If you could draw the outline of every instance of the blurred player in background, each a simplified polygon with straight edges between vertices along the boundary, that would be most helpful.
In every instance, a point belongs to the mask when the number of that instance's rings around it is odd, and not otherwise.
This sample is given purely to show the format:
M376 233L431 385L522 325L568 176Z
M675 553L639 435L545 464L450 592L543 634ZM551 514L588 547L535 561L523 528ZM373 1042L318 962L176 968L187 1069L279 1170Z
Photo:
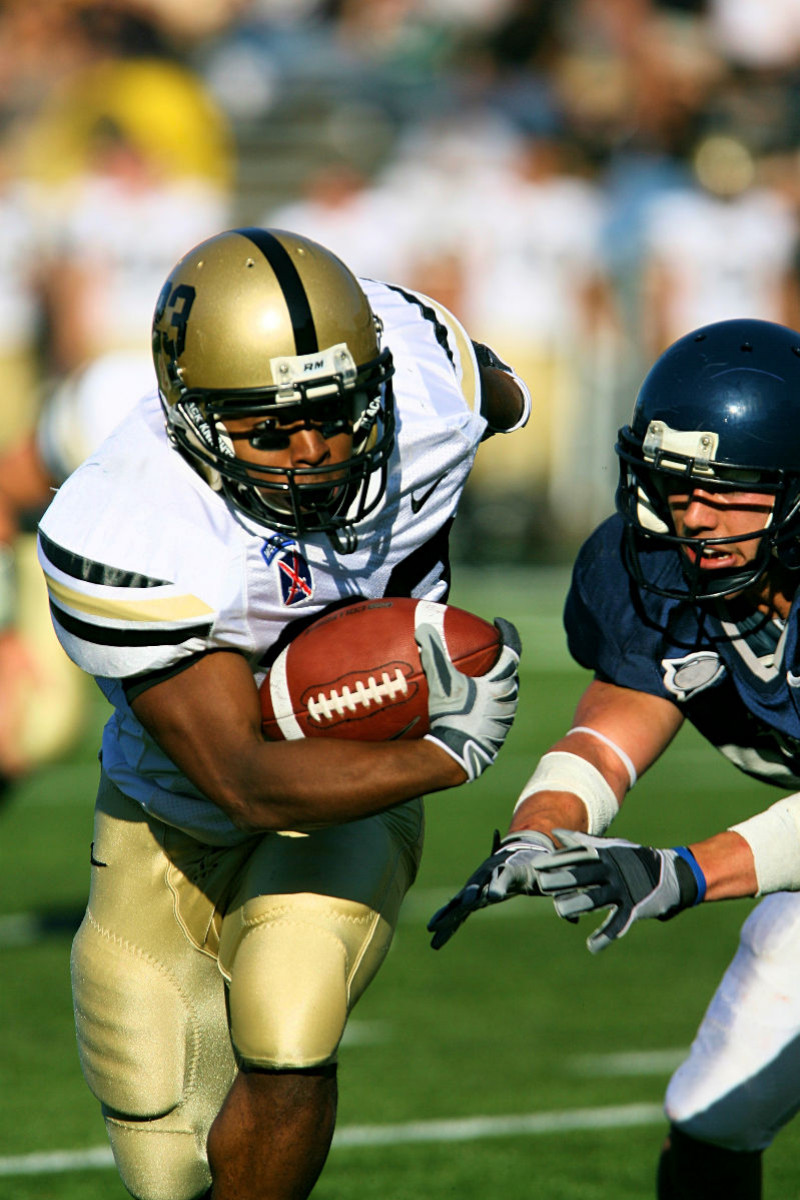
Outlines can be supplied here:
M383 744L327 739L267 743L262 737L258 689L269 663L293 634L331 606L363 597L410 596L444 602L449 588L448 534L479 441L525 424L530 399L515 375L435 301L395 286L357 279L339 259L314 241L282 231L251 228L229 231L196 246L175 267L161 292L153 322L153 349L160 396L146 398L108 441L63 486L40 524L40 551L57 635L70 657L96 680L115 710L104 731L88 908L73 947L73 990L82 1069L103 1110L120 1177L138 1200L249 1200L308 1196L326 1159L335 1123L337 1050L349 1012L387 953L403 895L415 877L422 841L421 794L472 780L495 760L516 708L518 643L513 627L498 621L505 644L491 672L465 684L432 625L417 630L430 690L431 735L424 739Z
M154 297L181 249L228 224L234 152L228 122L194 71L151 54L119 57L105 37L126 20L123 12L99 14L99 26L77 12L59 14L58 54L72 61L70 69L53 61L53 78L32 72L44 95L19 130L12 122L0 142L0 383L0 787L61 756L85 726L89 688L84 674L66 659L54 635L44 583L36 558L35 527L55 488L88 456L142 395L156 388L149 341ZM6 50L17 42L5 22Z
M53 222L48 280L49 351L58 370L68 371L110 349L148 350L152 298L183 246L198 241L226 225L230 206L227 193L208 178L169 175L160 159L147 147L142 147L122 124L102 115L91 129L91 155L83 172L62 186L58 200L58 216Z
M130 352L105 354L60 380L46 399L35 428L9 445L0 457L0 679L0 791L35 768L53 760L65 752L85 726L88 693L85 677L63 654L51 624L47 593L36 556L36 523L52 498L53 491L103 440L144 394L155 389L152 356Z
M641 388L630 425L620 431L617 450L622 466L616 513L595 531L578 556L564 614L570 651L595 677L578 703L573 727L543 756L517 803L508 833L462 889L431 921L434 948L443 945L472 911L517 894L553 896L558 913L571 921L588 912L611 909L604 923L588 937L589 950L599 952L644 917L667 919L702 901L765 895L744 924L737 953L711 1002L688 1057L669 1083L665 1107L672 1126L658 1169L659 1200L759 1200L763 1151L800 1106L800 970L796 950L800 929L800 763L798 608L795 601L800 565L800 333L770 322L737 318L711 324L681 338L656 361ZM796 793L705 841L670 849L655 849L604 835L627 791L668 746L686 718L743 772Z

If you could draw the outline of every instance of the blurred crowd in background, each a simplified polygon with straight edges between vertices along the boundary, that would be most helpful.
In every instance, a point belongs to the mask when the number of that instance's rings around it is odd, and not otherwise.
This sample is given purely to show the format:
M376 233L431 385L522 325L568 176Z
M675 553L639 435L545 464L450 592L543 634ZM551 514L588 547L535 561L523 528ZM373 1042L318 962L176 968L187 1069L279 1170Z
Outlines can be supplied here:
M236 224L271 224L313 236L338 253L355 271L434 294L528 381L535 413L525 433L483 447L463 505L454 552L484 565L567 560L584 534L612 507L616 476L613 443L648 364L667 344L694 326L728 316L758 316L800 327L800 0L0 0L0 624L35 622L34 601L18 599L27 573L37 576L32 551L23 547L52 488L151 383L150 321L157 294L173 262L203 237ZM9 688L0 688L0 780L43 753L41 713L27 734L10 714ZM4 656L0 645L0 673L15 661L40 693L53 668L39 670L29 647Z
M273 224L313 235L336 251L357 271L435 294L528 380L536 402L532 425L500 459L487 447L472 483L472 520L487 558L540 558L579 538L609 505L613 481L611 442L649 360L686 329L722 316L755 315L797 325L800 190L800 0L203 0L6 0L0 6L0 102L2 182L0 197L0 440L7 445L32 425L52 388L101 354L148 349L150 315L163 278L177 257L210 232L238 223Z

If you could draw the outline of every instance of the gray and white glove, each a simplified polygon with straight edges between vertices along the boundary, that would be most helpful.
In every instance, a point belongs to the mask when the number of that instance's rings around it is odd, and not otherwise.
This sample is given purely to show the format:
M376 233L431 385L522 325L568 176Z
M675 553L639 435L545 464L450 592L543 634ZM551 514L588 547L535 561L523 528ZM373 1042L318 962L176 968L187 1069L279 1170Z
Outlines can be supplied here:
M625 840L591 836L580 831L552 830L563 846L537 865L537 880L542 894L552 897L558 915L575 922L583 914L609 908L611 912L587 940L588 949L596 954L628 931L634 922L644 918L670 919L684 909L700 902L705 894L705 879L691 852L685 847L654 849Z
M532 831L520 831L500 838L499 832L495 831L491 854L473 873L459 892L432 916L426 928L434 934L430 945L437 950L449 940L472 912L507 899L515 895L541 895L538 883L537 869L544 856L554 851L554 844L546 834Z
M469 782L475 780L495 759L512 725L517 706L519 689L518 668L521 644L517 630L510 622L498 618L493 622L499 631L501 649L495 665L485 675L472 677L459 671L450 658L441 635L431 624L420 624L415 634L428 686L428 709L431 732L425 736L443 749L465 770Z

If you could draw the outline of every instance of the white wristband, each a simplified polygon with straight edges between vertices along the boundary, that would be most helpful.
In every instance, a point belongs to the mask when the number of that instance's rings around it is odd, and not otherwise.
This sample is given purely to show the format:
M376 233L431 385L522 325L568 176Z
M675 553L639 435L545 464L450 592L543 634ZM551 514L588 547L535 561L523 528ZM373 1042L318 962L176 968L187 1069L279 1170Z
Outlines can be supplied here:
M602 835L612 822L619 809L619 803L613 790L601 772L585 758L565 751L551 751L542 756L533 774L522 790L514 811L530 796L541 791L568 792L578 797L586 808L588 819L588 833L592 835Z
M779 800L765 811L728 828L743 837L750 847L753 855L759 895L785 890L790 891L800 890L800 793Z

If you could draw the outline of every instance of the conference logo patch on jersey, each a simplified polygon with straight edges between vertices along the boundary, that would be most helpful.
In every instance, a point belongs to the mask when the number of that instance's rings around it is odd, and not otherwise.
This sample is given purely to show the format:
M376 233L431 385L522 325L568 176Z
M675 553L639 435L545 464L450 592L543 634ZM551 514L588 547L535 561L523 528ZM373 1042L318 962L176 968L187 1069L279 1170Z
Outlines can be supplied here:
M661 663L664 673L664 687L680 701L685 701L714 684L724 675L726 669L716 653L711 651L699 651L677 659L663 659Z
M277 561L277 565L283 602L285 606L289 606L310 599L313 594L313 581L309 565L299 550L293 549L281 556Z
M277 534L272 536L263 543L261 553L268 566L275 564L278 576L283 604L289 606L308 600L313 596L314 586L310 566L298 549L295 540L291 537Z

